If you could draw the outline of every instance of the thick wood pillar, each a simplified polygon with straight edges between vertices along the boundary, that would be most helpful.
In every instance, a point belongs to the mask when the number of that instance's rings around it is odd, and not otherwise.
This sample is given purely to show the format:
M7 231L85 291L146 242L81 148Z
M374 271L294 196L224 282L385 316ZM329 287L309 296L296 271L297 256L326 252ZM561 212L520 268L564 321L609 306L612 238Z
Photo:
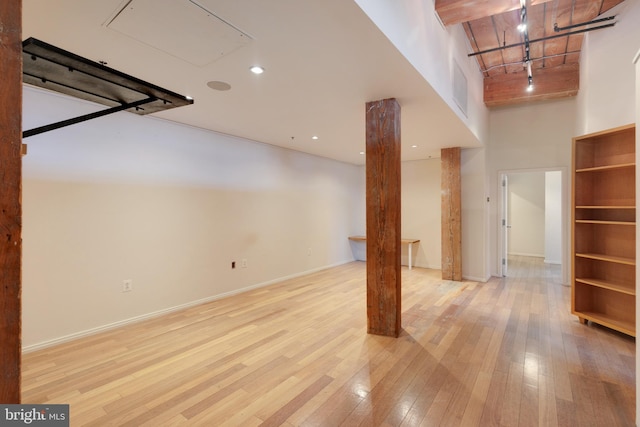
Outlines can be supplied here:
M22 74L21 16L22 0L0 1L0 200L0 403L20 403L21 357L21 205L20 201L21 189L21 158Z
M367 266L367 305L368 333L395 337L399 335L401 327L401 204L401 187L400 106L394 98L366 103L366 208Z
M446 148L441 150L441 234L442 278L446 280L462 281L461 240L461 150L458 146L454 148Z

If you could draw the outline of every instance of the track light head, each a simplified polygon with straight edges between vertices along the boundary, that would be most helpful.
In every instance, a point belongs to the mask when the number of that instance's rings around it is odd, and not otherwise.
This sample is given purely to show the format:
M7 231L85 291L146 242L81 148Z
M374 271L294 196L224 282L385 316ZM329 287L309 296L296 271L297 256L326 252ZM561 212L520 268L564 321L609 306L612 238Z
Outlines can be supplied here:
M520 15L520 23L517 27L518 31L522 32L524 33L527 29L527 13L525 5L524 4L521 8Z

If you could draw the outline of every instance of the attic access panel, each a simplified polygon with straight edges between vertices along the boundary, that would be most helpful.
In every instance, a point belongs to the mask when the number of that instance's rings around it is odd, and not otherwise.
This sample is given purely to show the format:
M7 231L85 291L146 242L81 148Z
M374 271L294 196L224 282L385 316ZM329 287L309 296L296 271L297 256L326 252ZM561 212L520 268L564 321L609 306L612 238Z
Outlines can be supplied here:
M130 0L115 12L114 16L105 26L148 46L198 67L204 67L250 44L253 40L250 36L194 0Z
M118 111L127 111L141 115L145 115L194 103L192 99L144 81L33 38L29 38L23 42L23 82L85 100L112 107L99 112L24 132L23 138Z

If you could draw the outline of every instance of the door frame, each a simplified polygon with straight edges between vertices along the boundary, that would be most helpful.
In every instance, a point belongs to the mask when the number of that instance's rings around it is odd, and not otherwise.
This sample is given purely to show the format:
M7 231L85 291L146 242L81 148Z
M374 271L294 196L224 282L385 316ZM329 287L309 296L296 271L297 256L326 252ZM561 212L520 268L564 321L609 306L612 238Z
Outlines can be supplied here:
M506 270L503 269L502 260L506 249L505 244L507 223L505 218L505 226L502 225L502 220L503 212L506 212L506 198L503 193L502 182L506 175L522 173L543 172L561 172L561 250L562 256L561 263L561 280L563 285L568 286L569 282L569 232L570 228L569 211L570 193L568 167L557 167L513 169L498 170L496 184L498 201L497 218L497 250L498 272L502 275Z

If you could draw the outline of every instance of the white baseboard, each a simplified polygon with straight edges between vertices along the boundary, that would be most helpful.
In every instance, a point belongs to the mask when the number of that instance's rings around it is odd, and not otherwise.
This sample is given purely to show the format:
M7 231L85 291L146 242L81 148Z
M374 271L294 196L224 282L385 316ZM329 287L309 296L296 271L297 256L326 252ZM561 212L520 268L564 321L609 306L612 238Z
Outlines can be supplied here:
M297 273L249 286L243 288L197 300L145 314L89 329L38 343L22 347L23 354L29 353L81 338L93 335L160 316L170 313L224 298L281 282L287 280L310 274L330 268L346 264L355 260L351 259L333 264Z
M514 255L512 256L524 256L529 257L544 258L544 254L540 254L524 253L515 252L511 252L507 254L509 255L508 256Z
M480 277L463 275L463 280L466 280L478 282L485 283L490 280L490 278L493 276L488 276L485 278Z

